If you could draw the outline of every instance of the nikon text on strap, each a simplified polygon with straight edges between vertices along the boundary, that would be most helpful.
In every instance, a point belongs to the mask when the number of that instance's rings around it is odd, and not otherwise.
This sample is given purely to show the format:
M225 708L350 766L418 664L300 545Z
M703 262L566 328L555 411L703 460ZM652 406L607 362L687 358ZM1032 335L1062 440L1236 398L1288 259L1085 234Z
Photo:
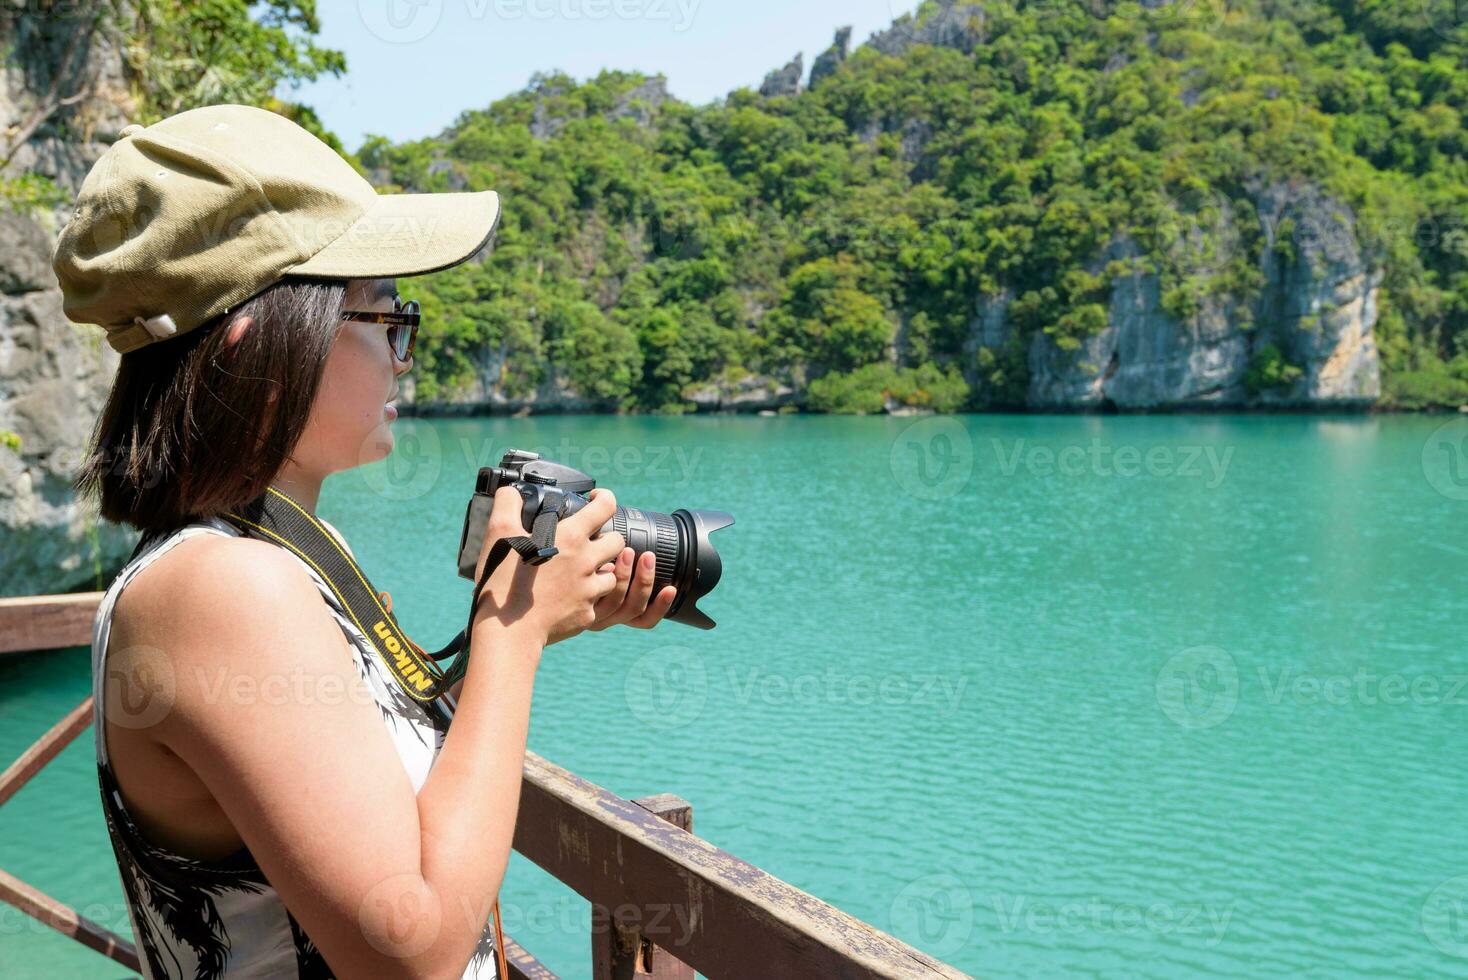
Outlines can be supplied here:
M349 617L373 646L395 680L412 699L427 706L434 703L451 685L435 662L408 639L354 559L318 519L285 494L271 487L263 496L221 516L250 537L267 540L286 548L313 568L335 594Z

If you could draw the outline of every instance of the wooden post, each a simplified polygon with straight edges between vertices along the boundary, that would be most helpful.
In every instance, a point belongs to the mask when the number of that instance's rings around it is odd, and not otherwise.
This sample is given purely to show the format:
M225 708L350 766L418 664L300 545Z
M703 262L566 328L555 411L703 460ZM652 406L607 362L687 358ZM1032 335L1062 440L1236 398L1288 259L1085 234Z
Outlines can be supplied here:
M619 922L611 908L593 903L592 944L594 980L694 980L694 970L641 934L635 925ZM692 832L692 809L689 803L672 794L660 794L632 801L664 820L686 831ZM675 927L678 916L667 916L668 927Z

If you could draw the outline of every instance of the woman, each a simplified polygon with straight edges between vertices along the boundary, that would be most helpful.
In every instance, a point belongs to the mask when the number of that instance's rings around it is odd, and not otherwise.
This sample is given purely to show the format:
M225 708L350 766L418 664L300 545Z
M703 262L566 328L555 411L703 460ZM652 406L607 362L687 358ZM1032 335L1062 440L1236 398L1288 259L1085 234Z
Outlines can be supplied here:
M104 808L146 974L151 977L497 976L491 913L511 848L534 677L544 646L591 628L656 625L675 598L671 586L652 599L652 555L635 570L620 535L596 535L616 506L607 490L558 528L556 558L534 568L512 558L500 563L476 600L468 674L429 711L395 687L387 667L315 567L275 543L243 535L225 516L273 488L314 512L324 477L388 455L399 376L410 368L416 308L398 301L396 278L445 268L481 253L498 223L494 193L381 196L322 142L280 116L239 105L187 111L146 128L130 126L90 172L53 258L70 319L102 325L122 361L77 488L98 497L103 516L141 529L139 548L103 597L93 641L96 751ZM518 496L508 487L497 497L480 567L492 540L521 533Z

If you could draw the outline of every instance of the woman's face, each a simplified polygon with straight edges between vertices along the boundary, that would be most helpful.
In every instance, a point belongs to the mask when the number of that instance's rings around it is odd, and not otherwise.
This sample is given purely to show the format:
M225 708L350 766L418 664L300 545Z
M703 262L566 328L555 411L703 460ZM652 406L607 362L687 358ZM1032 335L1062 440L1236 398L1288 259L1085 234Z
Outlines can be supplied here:
M397 360L387 339L388 325L344 320L328 357L310 416L294 456L307 469L324 475L384 459L392 450L394 441L390 426L398 414L391 402L398 396L398 377L412 366ZM394 279L349 280L345 304L347 310L392 312L396 286Z

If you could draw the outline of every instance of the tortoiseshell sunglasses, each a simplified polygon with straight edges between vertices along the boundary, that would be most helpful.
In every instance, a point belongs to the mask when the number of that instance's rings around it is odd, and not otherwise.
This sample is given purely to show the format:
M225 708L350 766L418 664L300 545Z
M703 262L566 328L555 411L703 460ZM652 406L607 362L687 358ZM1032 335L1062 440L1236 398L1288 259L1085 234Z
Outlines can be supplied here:
M383 324L389 325L387 336L389 344L398 360L406 363L411 359L420 320L420 304L412 300L404 302L395 294L393 312L367 311L342 311L341 320Z

